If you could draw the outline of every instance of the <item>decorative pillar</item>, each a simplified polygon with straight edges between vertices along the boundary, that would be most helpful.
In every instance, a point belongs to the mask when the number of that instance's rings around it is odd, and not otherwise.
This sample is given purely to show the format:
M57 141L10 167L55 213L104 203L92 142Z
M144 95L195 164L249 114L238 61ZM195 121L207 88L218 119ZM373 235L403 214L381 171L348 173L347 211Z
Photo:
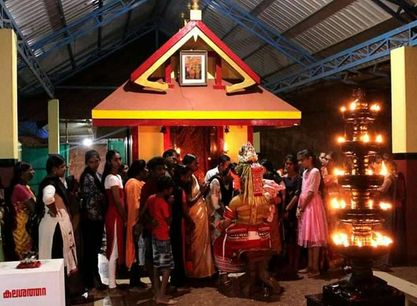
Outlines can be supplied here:
M132 153L132 161L135 160L139 159L139 127L137 126L131 128L131 143L132 149L131 147Z
M417 225L415 221L417 217L416 201L417 197L417 166L417 137L415 131L417 124L417 48L413 47L402 47L391 51L391 65L392 115L392 151L398 167L398 171L404 174L407 188L407 192L405 204L407 258L410 262L417 260Z
M52 99L48 101L48 154L60 154L60 132L59 127L60 129L59 122L59 99Z
M164 151L172 148L171 133L171 127L167 126L162 126L161 128L161 132L162 132L164 136L163 135L164 147Z
M18 123L17 100L17 61L16 38L15 33L10 29L0 29L0 114L1 112L0 129L2 136L0 139L0 174L4 185L7 186L12 172L12 168L19 158L18 145Z
M254 141L253 135L254 137L253 132L253 126L248 125L247 130L247 137L248 143L249 141L252 145L253 143L253 139Z
M224 141L225 127L223 126L217 126L216 133L217 133L216 138L216 146L217 152L219 156L224 153L226 154L228 153L224 152Z

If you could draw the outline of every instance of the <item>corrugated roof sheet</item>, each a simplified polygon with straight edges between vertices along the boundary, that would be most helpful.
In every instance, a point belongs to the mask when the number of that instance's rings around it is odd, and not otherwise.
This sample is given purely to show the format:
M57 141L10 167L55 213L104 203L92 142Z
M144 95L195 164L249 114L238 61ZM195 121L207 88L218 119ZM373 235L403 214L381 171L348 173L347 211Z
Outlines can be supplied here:
M292 41L296 43L313 54L387 20L393 17L370 0L357 0L293 38ZM4 2L30 46L49 34L59 30L60 17L64 17L65 22L69 24L89 15L100 7L99 0L61 0L64 15L60 16L55 1L45 0L8 0ZM223 39L236 54L243 58L259 75L264 76L288 66L292 63L277 50L255 35L238 26L232 18L227 18L222 14L210 7L203 10L203 20L219 37ZM165 28L171 28L174 35L182 24L182 15L188 19L189 0L170 1L166 0L151 0L145 5L133 9L127 25L128 17L127 13L115 19L109 24L102 27L102 45L122 39L125 29L141 24L154 17L154 9L156 5L163 7L168 4L161 21L165 23ZM332 0L275 0L268 6L257 12L257 18L267 24L278 33L284 33L294 26L332 2ZM86 54L98 51L98 32L92 21L76 30L85 31L84 35L72 40L69 46L76 61ZM40 50L35 50L42 68L47 72L71 69L68 45L64 45L44 56ZM264 0L237 0L233 2L249 13L258 10L258 6L265 4ZM20 78L23 83L33 80L32 75L22 76ZM30 69L22 68L19 74L30 74ZM116 0L102 0L103 7ZM45 50L53 47L54 43L45 44ZM61 33L58 40L66 37L66 33ZM128 3L127 0L120 0L119 4Z
M359 1L356 1L313 27L294 38L298 43L311 52L314 53L331 46L337 43L374 26L392 17L391 16L374 3L369 0L363 0Z
M258 16L259 18L273 27L278 31L282 33L317 11L327 4L333 0L295 0L291 1L285 0L276 0L266 9Z

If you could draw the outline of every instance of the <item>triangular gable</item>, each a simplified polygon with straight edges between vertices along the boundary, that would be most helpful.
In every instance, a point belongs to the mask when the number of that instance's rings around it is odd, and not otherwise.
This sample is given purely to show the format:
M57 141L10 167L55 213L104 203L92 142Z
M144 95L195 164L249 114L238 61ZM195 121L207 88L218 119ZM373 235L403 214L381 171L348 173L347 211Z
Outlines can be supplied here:
M149 77L175 53L186 43L192 38L199 37L209 46L226 62L242 76L243 80L242 82L226 86L226 93L234 92L248 87L260 83L260 77L242 60L218 37L201 21L191 21L173 36L160 48L150 57L131 74L130 80L135 83L144 87L162 91L168 90L169 85L165 82L160 82L150 81Z

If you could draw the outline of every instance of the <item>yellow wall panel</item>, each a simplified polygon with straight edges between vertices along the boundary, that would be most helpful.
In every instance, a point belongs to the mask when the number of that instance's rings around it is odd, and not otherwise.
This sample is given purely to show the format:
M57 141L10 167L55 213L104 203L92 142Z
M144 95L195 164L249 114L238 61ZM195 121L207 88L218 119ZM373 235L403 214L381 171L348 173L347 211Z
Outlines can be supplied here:
M238 162L238 153L242 145L246 144L247 142L248 135L247 126L229 126L229 132L224 134L224 139L225 145L227 149L227 153L226 154L231 158L233 162Z
M153 157L157 156L161 156L164 151L163 142L163 138L164 134L160 132L160 126L141 126L138 128L139 148L139 158L147 161Z

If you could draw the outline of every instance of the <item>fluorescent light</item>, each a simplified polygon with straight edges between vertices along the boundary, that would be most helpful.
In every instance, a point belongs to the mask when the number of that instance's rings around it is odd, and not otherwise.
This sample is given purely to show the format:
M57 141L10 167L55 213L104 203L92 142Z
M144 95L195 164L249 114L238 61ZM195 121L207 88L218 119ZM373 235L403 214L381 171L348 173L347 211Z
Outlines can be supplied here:
M93 140L90 138L85 138L84 140L83 138L82 144L87 147L89 147L93 144Z

